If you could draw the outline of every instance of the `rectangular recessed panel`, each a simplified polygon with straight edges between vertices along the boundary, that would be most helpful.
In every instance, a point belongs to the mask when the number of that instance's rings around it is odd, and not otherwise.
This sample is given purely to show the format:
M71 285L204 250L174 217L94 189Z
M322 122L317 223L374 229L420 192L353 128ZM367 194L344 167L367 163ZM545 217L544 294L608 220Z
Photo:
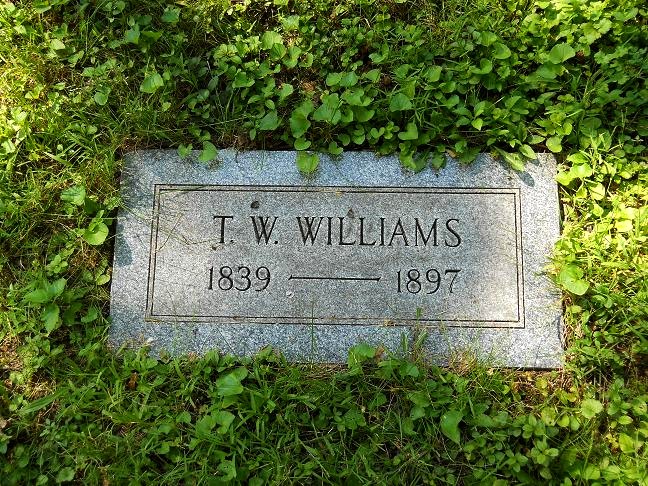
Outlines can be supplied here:
M146 318L150 320L169 318L218 323L235 322L356 325L376 323L500 327L524 327L521 233L519 190L504 188L426 188L336 187L301 188L276 186L172 185L155 185Z

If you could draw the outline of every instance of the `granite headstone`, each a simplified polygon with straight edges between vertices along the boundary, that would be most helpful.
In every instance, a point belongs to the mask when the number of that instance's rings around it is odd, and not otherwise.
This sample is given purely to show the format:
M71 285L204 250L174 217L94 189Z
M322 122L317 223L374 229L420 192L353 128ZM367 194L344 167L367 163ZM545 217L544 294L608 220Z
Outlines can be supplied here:
M206 165L191 157L182 160L174 151L139 151L126 156L121 185L124 206L118 216L111 301L111 342L115 345L150 345L155 353L203 353L212 348L237 355L251 355L269 344L296 361L343 362L351 346L363 342L398 351L403 342L427 331L424 350L431 360L443 364L456 355L469 352L495 365L542 368L562 365L560 295L543 272L560 232L554 157L543 155L528 164L525 173L512 172L485 155L469 166L452 160L440 171L426 170L417 174L402 170L395 158L348 152L338 159L323 158L317 173L305 178L296 168L294 152L220 151L216 161Z

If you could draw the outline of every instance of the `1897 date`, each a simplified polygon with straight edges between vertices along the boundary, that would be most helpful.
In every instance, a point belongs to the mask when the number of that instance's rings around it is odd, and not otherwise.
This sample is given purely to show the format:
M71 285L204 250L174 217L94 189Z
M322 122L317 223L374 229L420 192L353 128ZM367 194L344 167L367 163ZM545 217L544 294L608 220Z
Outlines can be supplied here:
M417 294L422 291L428 294L433 294L440 290L443 281L449 281L448 289L449 293L453 293L456 278L461 270L459 269L446 269L443 273L443 277L439 270L432 268L423 272L417 269L411 269L406 272L401 271L397 271L397 293L408 292L413 294Z

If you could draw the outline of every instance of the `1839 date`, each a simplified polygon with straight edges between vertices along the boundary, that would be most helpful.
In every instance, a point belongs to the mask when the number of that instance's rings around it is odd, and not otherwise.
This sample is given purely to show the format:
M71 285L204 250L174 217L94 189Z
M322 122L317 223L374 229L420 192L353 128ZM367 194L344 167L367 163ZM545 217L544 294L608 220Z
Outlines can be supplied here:
M270 284L271 278L270 270L264 266L260 266L253 270L249 267L241 265L233 268L226 265L216 269L213 265L209 270L209 281L208 290L213 290L215 286L219 289L224 291L233 290L244 292L252 289L258 292L266 290Z

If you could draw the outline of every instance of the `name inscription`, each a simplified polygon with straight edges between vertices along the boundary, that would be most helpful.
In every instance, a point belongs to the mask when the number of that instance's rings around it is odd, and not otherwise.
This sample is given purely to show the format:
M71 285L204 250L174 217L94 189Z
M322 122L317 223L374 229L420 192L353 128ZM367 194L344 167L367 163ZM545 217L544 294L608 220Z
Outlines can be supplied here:
M171 319L219 323L237 322L346 325L363 324L475 326L486 327L524 327L520 205L518 189L448 188L398 188L156 185L154 201L146 320Z

